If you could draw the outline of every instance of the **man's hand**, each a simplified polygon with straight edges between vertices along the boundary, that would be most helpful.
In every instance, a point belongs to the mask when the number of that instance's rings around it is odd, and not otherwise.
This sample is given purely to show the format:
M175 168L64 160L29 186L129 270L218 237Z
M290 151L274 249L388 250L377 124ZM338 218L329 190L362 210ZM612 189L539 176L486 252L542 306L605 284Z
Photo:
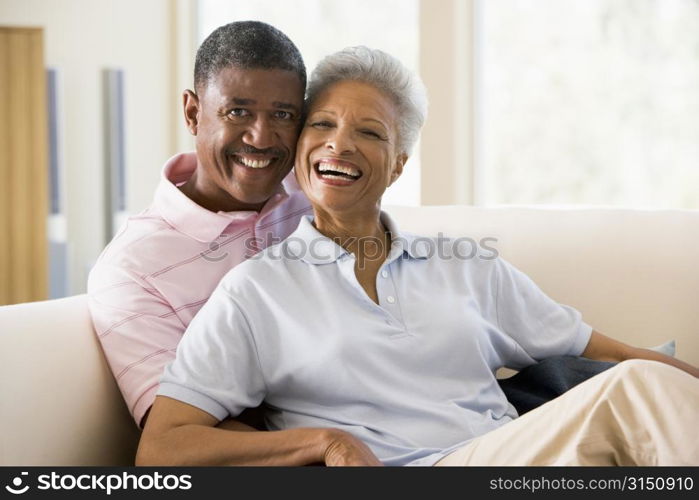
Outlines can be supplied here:
M326 466L381 466L383 465L368 447L363 442L346 432L334 429L330 431L329 441L324 454L324 461Z

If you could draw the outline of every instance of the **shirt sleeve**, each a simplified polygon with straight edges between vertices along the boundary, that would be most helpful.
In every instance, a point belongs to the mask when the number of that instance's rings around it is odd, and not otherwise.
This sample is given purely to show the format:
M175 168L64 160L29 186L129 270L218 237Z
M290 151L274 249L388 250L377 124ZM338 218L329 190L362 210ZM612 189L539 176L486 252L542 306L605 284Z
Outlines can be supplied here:
M176 359L165 369L158 393L194 406L221 420L230 416L237 417L244 409L258 407L265 397L266 388L254 338L248 322L240 307L223 286L219 285L210 298L190 323L177 349Z
M509 361L508 366L522 366L554 355L581 355L587 345L593 328L583 322L580 312L569 306L560 304L548 297L530 278L503 259L499 258L495 262L495 269L497 285L496 300L497 322L502 331L516 342L518 350ZM531 358L531 362L527 363L526 358Z
M106 358L130 412L139 426L147 410L152 406L164 368L174 359L176 347L184 332L185 327L167 300L162 296L135 272L121 267L100 262L91 270L88 281L88 305L96 332Z

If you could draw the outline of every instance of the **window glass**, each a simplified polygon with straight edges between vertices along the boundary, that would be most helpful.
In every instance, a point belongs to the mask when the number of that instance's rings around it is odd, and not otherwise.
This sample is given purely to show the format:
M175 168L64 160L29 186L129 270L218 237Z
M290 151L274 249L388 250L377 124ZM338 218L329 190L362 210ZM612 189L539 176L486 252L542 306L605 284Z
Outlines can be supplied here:
M699 2L690 0L479 0L477 27L477 95L479 111L476 120L479 154L480 201L487 203L605 204L642 207L699 208Z

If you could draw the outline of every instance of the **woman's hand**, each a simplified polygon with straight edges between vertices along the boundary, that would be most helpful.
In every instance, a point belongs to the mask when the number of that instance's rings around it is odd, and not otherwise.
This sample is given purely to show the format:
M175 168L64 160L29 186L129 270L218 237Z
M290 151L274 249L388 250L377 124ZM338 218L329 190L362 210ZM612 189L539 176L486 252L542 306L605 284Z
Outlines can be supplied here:
M582 355L587 358L597 360L619 362L631 359L643 359L657 361L673 366L682 370L699 379L699 368L693 366L687 363L661 353L646 349L638 348L622 343L604 335L594 329L589 341Z
M381 466L383 465L368 447L363 442L346 432L335 429L329 430L328 443L324 455L324 461L326 466Z

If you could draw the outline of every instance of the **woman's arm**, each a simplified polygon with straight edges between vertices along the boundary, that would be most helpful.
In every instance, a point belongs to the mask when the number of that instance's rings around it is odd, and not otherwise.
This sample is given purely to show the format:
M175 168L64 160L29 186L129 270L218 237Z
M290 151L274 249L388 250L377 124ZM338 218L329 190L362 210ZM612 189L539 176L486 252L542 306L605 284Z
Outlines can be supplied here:
M634 347L618 341L606 336L595 330L593 330L591 337L582 355L587 358L596 360L617 362L632 359L644 359L662 362L680 369L698 378L699 378L699 369L689 364L672 357L647 349Z
M218 422L214 417L195 407L177 400L158 395L152 408L140 441L136 457L136 465L266 465L289 466L323 463L330 465L382 465L368 447L348 433L337 429L315 428L303 428L280 431L264 431L254 432L231 430L215 427Z

